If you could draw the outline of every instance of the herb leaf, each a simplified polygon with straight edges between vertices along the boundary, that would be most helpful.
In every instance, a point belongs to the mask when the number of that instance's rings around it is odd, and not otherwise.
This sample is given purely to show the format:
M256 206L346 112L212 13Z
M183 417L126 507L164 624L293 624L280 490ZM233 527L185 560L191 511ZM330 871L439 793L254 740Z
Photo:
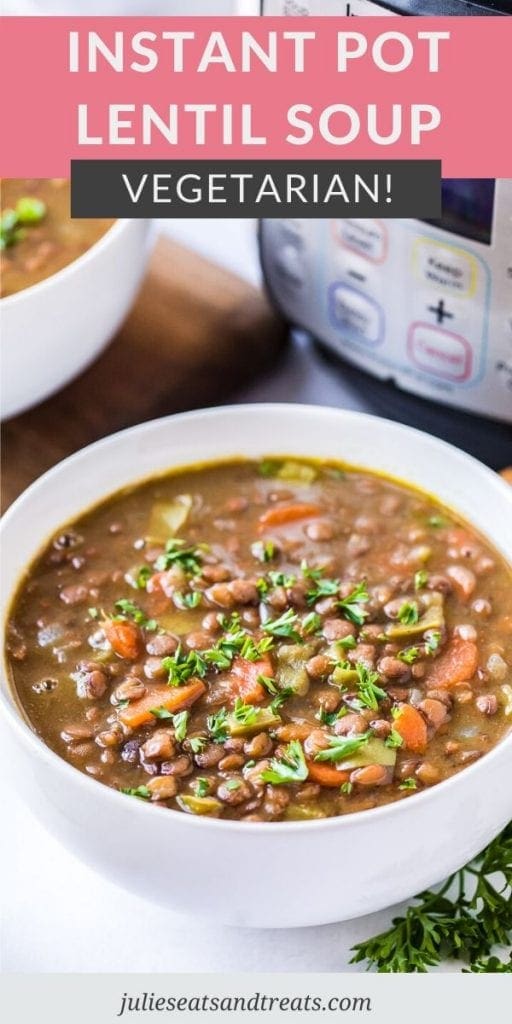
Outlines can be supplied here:
M267 621L262 627L264 631L274 637L291 638L294 642L299 643L303 640L294 627L298 620L298 614L290 608L282 615L276 619Z
M360 607L369 601L369 596L367 588L367 582L364 580L357 584L347 597L337 601L337 606L343 611L344 617L357 625L363 625L368 614L366 610Z
M349 737L333 736L329 738L329 742L330 746L316 754L315 761L324 762L324 761L336 763L342 761L356 752L367 743L371 735L370 730L363 734L353 737Z
M269 768L264 770L261 774L262 780L276 785L293 783L305 781L308 775L308 769L301 743L297 740L293 740L288 744L281 759L272 758Z

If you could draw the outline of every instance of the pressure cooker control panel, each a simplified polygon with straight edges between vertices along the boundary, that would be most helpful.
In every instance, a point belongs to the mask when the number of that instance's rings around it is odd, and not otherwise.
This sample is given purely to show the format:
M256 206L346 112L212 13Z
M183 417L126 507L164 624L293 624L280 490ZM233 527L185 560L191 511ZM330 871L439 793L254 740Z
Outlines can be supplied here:
M453 188L452 205L443 218L443 227L415 220L344 219L336 220L269 220L262 223L260 236L262 260L267 283L277 305L294 324L306 328L339 354L382 378L391 377L405 388L457 406L512 420L512 181L466 182L445 182L445 191ZM490 209L485 196L478 207L478 195L482 188L493 192ZM464 191L475 191L473 201ZM464 218L465 208L472 212Z

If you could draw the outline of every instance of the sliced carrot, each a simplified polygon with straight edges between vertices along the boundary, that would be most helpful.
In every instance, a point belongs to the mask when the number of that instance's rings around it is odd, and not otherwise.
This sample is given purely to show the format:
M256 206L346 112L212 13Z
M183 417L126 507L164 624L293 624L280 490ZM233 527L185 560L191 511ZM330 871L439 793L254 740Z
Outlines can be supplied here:
M292 505L272 507L263 513L259 518L259 533L269 528L280 526L300 520L317 516L322 514L322 509L318 505L310 503L297 503Z
M474 675L478 666L478 648L473 641L455 637L448 648L434 663L428 678L429 685L451 688L461 682L469 681Z
M424 753L427 746L427 728L426 721L418 710L409 704L404 703L399 706L399 710L393 724L395 730L401 737L406 748L415 753Z
M136 660L142 652L143 648L142 637L141 631L135 623L122 620L106 619L102 624L106 636L113 649L119 656L128 660Z
M273 667L270 657L266 656L258 661L252 661L239 657L235 658L230 671L229 678L234 698L239 697L247 704L257 704L262 702L267 695L264 687L258 680L258 675L273 676Z
M339 770L329 765L313 761L307 761L308 769L308 780L315 782L324 787L331 788L338 788L345 782L349 780L351 772L347 770Z
M155 720L151 712L154 708L164 708L170 712L175 713L189 707L206 692L206 686L199 678L192 678L187 684L179 687L170 687L164 684L154 684L147 686L145 695L138 700L131 703L119 712L119 718L122 723L131 728L135 729L142 725Z

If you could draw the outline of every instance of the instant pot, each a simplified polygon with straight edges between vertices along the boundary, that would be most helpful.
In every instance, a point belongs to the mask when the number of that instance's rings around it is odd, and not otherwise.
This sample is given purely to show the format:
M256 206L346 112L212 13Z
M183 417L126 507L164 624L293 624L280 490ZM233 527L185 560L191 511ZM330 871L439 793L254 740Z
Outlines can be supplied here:
M434 222L408 219L266 220L260 225L260 253L267 286L276 305L292 324L306 329L329 350L379 378L393 381L401 387L431 400L491 418L512 422L512 179L451 179L442 181L442 219ZM394 0L387 2L356 0L262 0L261 13L268 15L511 15L512 0L487 0L478 3L461 0Z

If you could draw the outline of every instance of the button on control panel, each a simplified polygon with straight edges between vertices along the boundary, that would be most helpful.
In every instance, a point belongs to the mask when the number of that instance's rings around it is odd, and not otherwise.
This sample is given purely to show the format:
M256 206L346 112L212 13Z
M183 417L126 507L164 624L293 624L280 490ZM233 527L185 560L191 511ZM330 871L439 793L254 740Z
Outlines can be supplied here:
M473 350L471 344L463 337L449 331L424 323L415 323L410 326L407 344L408 355L411 361L417 368L443 380L460 382L467 381L471 378L473 369Z
M339 282L334 282L329 289L329 311L332 324L345 334L348 339L370 346L377 346L384 339L384 312L379 304L363 292L353 286Z

